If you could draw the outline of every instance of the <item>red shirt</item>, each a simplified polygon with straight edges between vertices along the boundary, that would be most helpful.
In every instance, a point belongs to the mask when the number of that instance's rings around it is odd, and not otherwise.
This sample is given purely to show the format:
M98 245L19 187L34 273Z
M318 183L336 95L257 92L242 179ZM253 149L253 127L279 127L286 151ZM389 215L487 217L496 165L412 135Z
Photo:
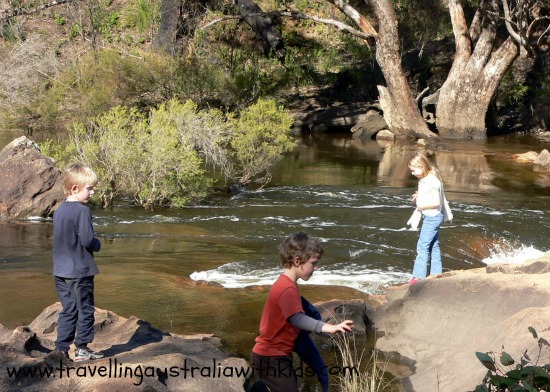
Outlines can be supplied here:
M295 345L295 341L300 331L301 330L293 326L287 321L289 317L299 312L303 312L301 299L297 284L285 275L283 273L273 285L268 295L262 314L260 325L260 335L256 338L253 352L265 356L274 356L291 355Z

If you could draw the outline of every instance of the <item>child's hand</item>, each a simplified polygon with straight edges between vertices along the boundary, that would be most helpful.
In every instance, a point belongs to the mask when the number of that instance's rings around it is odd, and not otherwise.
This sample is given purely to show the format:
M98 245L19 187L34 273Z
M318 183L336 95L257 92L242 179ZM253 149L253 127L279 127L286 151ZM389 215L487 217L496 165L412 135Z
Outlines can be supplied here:
M415 192L412 197L413 204L415 201L416 203L417 195L418 197L418 192Z
M346 320L338 324L327 324L329 323L324 324L322 328L322 332L328 333L345 332L351 332L354 327L354 324L352 320Z

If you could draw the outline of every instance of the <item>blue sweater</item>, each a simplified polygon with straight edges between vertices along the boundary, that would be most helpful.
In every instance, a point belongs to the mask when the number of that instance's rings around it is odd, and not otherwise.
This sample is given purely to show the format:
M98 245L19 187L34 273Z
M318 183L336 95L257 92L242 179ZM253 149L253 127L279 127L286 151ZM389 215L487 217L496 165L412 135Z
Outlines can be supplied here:
M70 202L64 201L57 209L54 213L53 219L54 227L53 250L53 261L54 265L53 272L54 276L66 278L81 278L95 275L99 273L96 263L93 256L93 252L98 252L101 246L100 242L94 235L91 212L89 208L79 202Z

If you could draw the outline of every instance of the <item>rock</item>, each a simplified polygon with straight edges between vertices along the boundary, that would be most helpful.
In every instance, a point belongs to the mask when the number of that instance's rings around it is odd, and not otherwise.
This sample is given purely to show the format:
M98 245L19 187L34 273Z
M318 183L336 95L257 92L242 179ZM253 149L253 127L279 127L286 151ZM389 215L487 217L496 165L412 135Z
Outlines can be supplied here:
M541 151L541 153L534 159L533 164L534 164L536 169L538 168L539 169L550 170L550 152L546 149L545 149Z
M437 276L429 277L411 286L407 285L390 288L387 295L387 302L369 314L377 335L376 348L391 358L389 371L400 376L405 391L471 391L482 382L487 370L475 356L475 352L507 352L517 361L526 350L531 358L538 358L539 346L527 328L532 327L539 332L539 336L549 340L548 321L550 317L550 253L541 258L520 266L492 266L487 268L448 272ZM538 361L539 365L550 363L550 350L545 346Z
M391 141L395 140L395 135L390 131L386 129L383 129L376 134L376 140Z
M335 105L330 107L318 107L310 108L293 114L295 121L293 127L293 131L304 132L325 132L329 131L334 132L347 131L365 118L365 114L377 106L364 102L358 103L344 104Z
M365 140L369 140L373 139L376 134L380 131L389 128L383 117L382 111L375 108L370 108L351 129L354 139Z
M366 335L370 326L367 314L367 306L364 300L350 300L344 301L335 299L333 300L314 304L321 314L321 316L323 321L333 323L339 323L347 319L350 319L354 321L355 329L355 333L359 335Z
M23 136L14 140L0 151L0 198L0 218L22 218L32 216L46 217L52 215L56 207L61 203L63 196L61 173L55 166L55 162L50 158L42 155L37 144L27 137Z
M0 380L0 390L83 391L177 391L218 392L242 391L252 371L245 359L232 357L220 350L221 340L211 335L195 335L187 336L165 333L154 328L148 323L135 317L123 318L110 311L96 308L95 338L90 347L105 354L104 359L77 363L62 372L54 367L55 377L34 377L21 373L16 377L10 377L3 371ZM0 325L0 366L4 369L25 369L35 371L48 369L44 358L54 347L57 331L57 319L61 306L59 302L48 307L28 326L18 328L10 334L6 332L6 328ZM243 372L239 377L238 372Z
M512 155L512 158L516 160L517 162L526 163L531 163L537 158L538 154L538 153L534 151L530 151L525 153L520 154L516 154Z
M33 350L35 348L39 346L39 342L37 337L35 333L29 328L25 326L21 326L16 328L8 339L7 343L11 349L18 353L26 354L30 354Z

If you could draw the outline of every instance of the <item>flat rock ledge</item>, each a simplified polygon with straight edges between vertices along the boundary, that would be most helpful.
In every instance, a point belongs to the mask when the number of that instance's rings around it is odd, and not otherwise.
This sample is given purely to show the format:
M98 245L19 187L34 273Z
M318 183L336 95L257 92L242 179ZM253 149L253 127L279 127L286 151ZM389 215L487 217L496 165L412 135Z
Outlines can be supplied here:
M500 352L505 351L518 362L525 351L534 361L539 355L538 342L529 331L529 327L533 327L540 337L550 340L550 252L542 257L520 265L492 265L485 268L449 272L428 278L412 285L391 287L380 306L370 309L368 316L373 325L376 335L376 348L390 358L389 371L401 377L403 391L418 391L459 392L472 391L482 382L487 370L476 357L475 352ZM543 346L538 362L539 366L550 363L550 349Z
M230 356L219 349L220 340L212 335L192 335L188 336L165 333L154 328L148 323L135 317L125 318L107 310L96 309L95 338L90 348L105 353L104 359L75 363L67 368L48 366L45 357L54 347L58 315L61 309L60 303L55 303L44 310L30 325L10 330L0 324L0 391L93 391L97 392L134 391L185 391L208 392L243 391L250 375L249 365L246 360Z

